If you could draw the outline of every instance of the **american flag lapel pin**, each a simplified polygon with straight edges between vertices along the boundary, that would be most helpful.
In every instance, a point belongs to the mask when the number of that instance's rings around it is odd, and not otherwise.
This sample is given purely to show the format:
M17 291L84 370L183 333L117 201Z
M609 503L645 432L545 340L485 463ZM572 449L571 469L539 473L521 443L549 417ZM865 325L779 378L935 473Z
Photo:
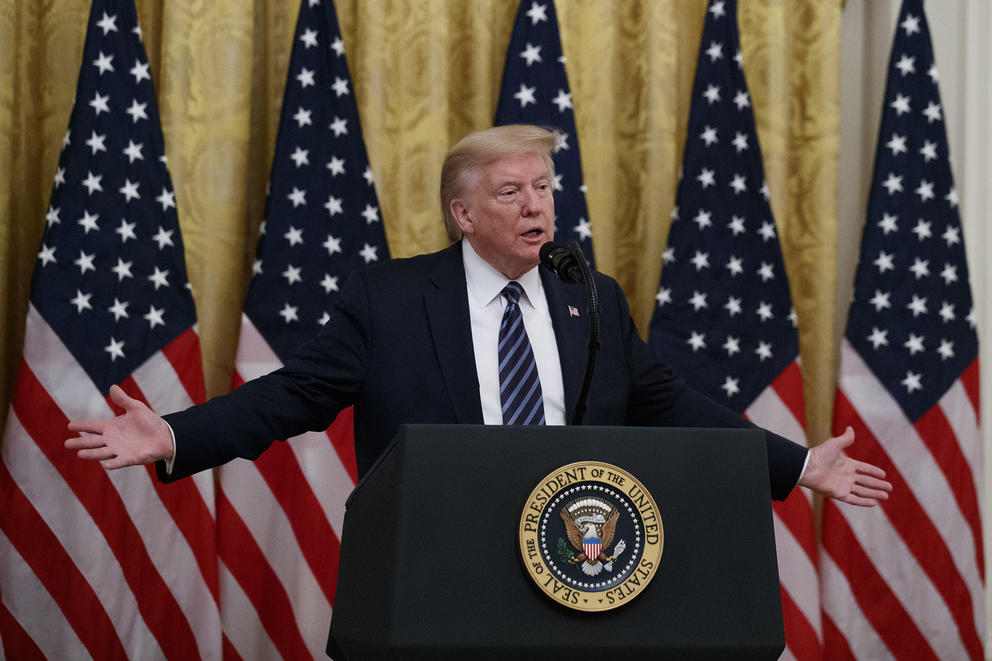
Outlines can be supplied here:
M580 315L579 311L575 306L569 305L568 308L569 313L570 317L576 317L576 318L580 317Z

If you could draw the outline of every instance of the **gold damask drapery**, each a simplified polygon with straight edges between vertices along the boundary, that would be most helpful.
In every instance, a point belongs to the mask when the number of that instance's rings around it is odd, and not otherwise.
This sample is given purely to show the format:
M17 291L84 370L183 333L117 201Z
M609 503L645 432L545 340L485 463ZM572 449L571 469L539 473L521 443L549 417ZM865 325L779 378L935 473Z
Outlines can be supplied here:
M228 390L241 312L261 217L299 0L136 0L159 102L167 153L199 319L208 394ZM637 324L644 335L652 313L686 131L691 90L706 0L555 0L574 103L598 268L618 279L630 299ZM468 131L491 125L517 0L335 0L392 256L405 256L446 246L437 193L440 165L447 148ZM740 0L741 42L771 197L799 321L810 436L821 441L828 429L833 386L840 17L843 0ZM19 361L32 270L39 248L52 181L73 101L90 0L0 0L0 347L0 421L6 412Z

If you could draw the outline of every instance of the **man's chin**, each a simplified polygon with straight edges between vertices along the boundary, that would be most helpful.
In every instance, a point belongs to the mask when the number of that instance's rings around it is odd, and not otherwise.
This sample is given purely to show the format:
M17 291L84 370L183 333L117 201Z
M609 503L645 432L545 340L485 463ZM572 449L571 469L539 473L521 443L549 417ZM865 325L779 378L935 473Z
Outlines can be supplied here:
M517 251L512 260L508 260L505 264L506 270L500 269L502 273L511 279L516 279L540 264L539 245L537 250L533 250Z

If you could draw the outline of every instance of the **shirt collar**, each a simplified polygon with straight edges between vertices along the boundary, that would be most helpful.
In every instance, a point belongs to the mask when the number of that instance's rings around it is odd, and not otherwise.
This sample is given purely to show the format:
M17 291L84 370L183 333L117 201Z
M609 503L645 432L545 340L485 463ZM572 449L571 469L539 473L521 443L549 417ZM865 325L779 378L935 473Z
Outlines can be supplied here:
M476 253L467 239L462 238L462 252L468 290L471 298L477 307L485 307L500 295L503 289L510 280ZM515 280L523 287L523 300L533 308L542 287L539 271L537 265Z

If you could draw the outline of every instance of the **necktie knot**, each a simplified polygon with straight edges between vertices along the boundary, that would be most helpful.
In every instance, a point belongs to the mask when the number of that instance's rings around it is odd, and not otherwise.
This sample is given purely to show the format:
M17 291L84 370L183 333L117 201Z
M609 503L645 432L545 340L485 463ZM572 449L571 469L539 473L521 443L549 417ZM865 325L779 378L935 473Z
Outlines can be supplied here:
M523 291L522 285L515 281L509 281L501 293L507 298L508 304L519 304L519 299Z

